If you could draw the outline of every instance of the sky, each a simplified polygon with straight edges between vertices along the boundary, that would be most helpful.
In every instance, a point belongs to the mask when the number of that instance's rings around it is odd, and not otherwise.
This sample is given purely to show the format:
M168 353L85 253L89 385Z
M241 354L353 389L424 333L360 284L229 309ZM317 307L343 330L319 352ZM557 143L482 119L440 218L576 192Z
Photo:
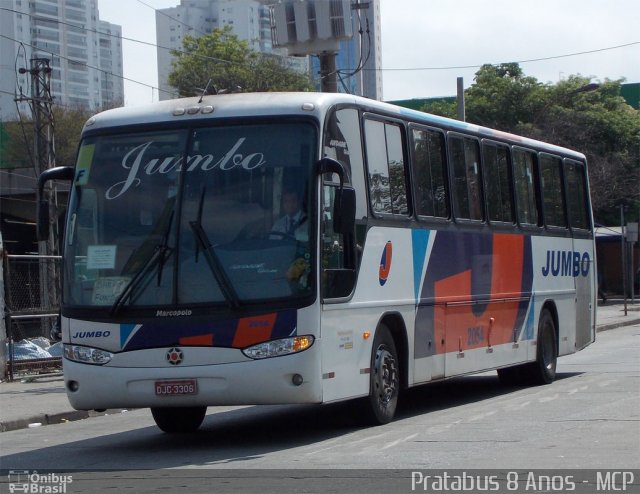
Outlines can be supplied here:
M463 77L465 88L470 86L480 65L487 63L519 62L525 74L536 78L543 83L555 83L576 73L596 81L625 78L627 82L640 82L640 0L381 0L383 91L384 101L456 95L456 77ZM155 9L179 5L179 0L98 0L100 18L122 26L122 36L155 45ZM156 47L123 40L125 91L125 106L132 106L158 100L157 87Z

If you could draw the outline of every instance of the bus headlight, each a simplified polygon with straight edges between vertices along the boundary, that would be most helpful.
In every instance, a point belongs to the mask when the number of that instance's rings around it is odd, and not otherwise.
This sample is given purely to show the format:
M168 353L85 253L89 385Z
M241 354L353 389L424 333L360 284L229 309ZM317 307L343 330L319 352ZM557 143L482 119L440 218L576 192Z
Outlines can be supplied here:
M303 351L311 347L314 341L314 337L310 335L287 338L265 342L243 349L242 352L248 357L254 359L262 359L266 358L286 355Z
M69 360L84 363L98 365L103 365L107 363L112 359L113 355L112 353L104 350L83 346L75 345L70 345L64 344L64 356Z

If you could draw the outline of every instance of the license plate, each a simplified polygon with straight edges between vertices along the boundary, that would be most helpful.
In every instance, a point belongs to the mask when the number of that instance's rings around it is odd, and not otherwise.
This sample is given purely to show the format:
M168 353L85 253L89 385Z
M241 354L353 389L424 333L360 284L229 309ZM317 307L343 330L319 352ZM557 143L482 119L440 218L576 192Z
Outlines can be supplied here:
M178 380L156 381L155 384L155 394L159 396L191 395L197 394L197 381L194 379L187 379L183 380Z

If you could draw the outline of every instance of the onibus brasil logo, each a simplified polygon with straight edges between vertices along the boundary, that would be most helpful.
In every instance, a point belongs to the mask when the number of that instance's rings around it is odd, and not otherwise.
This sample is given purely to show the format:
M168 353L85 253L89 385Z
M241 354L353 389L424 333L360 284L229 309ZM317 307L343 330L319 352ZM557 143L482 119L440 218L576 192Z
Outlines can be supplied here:
M16 493L20 492L24 493L45 494L63 494L67 492L67 484L72 483L73 480L71 475L65 475L57 473L38 473L37 471L21 470L9 470L8 475L10 493Z

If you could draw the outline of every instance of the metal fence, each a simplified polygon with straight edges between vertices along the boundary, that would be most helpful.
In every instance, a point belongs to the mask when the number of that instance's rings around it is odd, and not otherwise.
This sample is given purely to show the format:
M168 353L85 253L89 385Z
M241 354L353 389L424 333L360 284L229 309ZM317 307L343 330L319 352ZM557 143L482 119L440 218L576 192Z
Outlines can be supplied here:
M4 259L4 269L7 339L8 343L6 375L11 379L16 375L32 374L59 370L61 366L61 357L59 353L59 345L55 345L59 332L60 270L61 260L60 256L18 255L6 255Z

